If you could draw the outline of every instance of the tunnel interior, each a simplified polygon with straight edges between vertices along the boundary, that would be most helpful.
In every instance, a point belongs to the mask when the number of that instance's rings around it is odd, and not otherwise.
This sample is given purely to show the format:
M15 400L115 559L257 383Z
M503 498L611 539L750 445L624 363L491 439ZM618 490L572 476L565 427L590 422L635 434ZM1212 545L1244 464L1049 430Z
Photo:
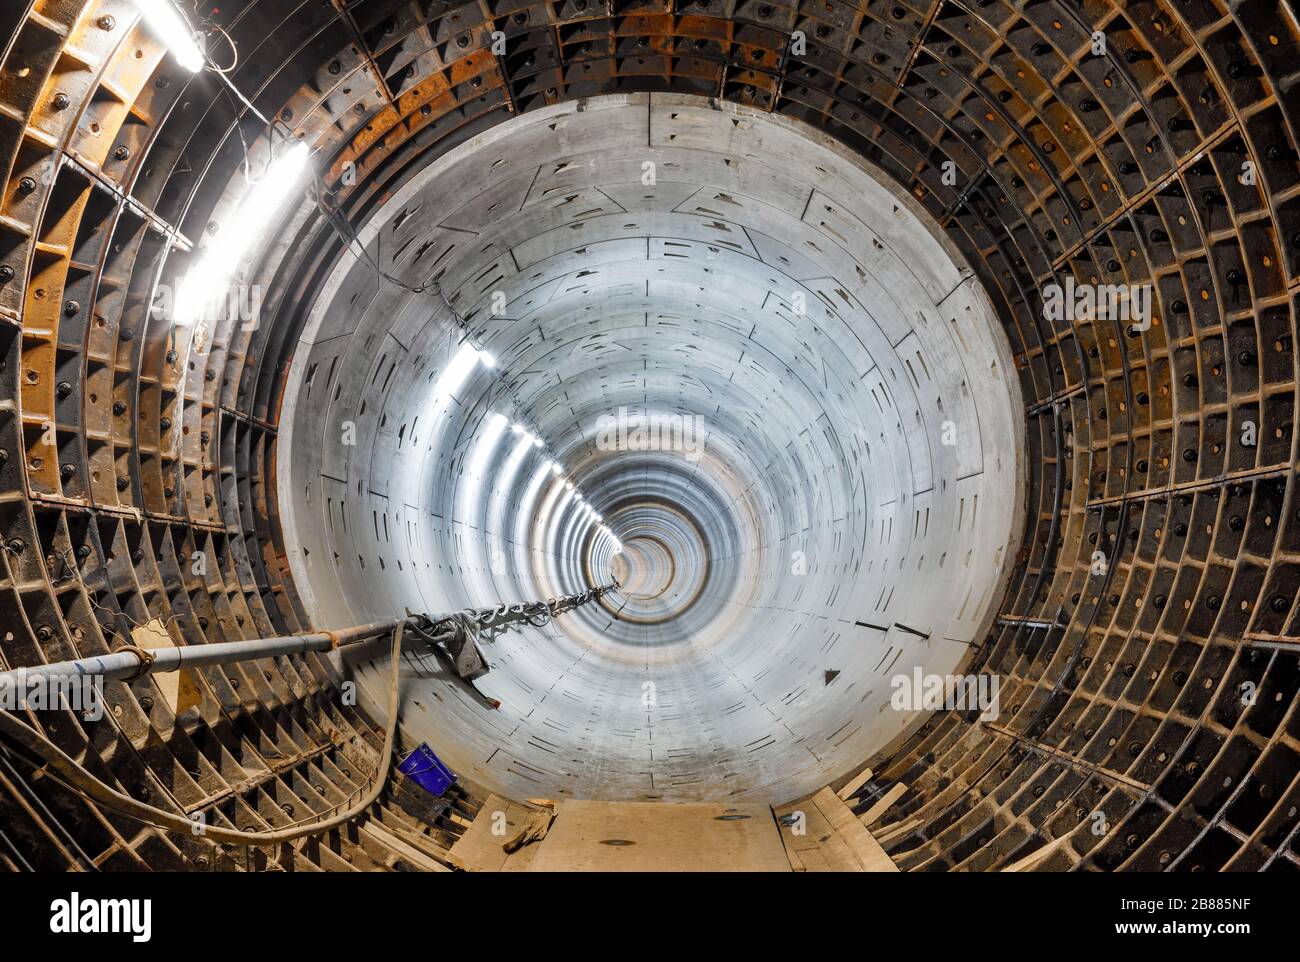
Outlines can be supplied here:
M1294 320L1300 291L1300 23L1287 0L857 0L665 0L241 2L34 0L6 7L0 79L0 529L0 648L5 670L109 653L264 638L610 590L535 624L525 619L482 640L489 671L469 686L430 650L402 655L399 740L404 751L426 742L462 777L461 796L421 828L421 844L451 845L484 797L787 803L872 768L847 799L858 813L877 806L887 854L902 869L999 870L1038 852L1037 869L1294 869L1300 820ZM379 642L347 655L307 653L105 683L103 719L62 710L26 716L42 738L133 799L251 832L345 806L382 762L389 650ZM40 763L0 742L0 857L8 868L392 867L404 858L390 834L247 851L151 826L33 775ZM896 700L897 679L954 675L997 680L997 712Z
M494 643L494 671L477 686L504 704L491 714L462 692L403 715L403 729L417 741L440 742L453 768L506 795L687 799L729 797L787 800L812 791L886 744L920 714L885 710L895 672L952 670L986 626L1023 504L1014 455L1020 423L1008 348L986 296L904 194L799 124L697 98L636 94L538 110L465 142L388 197L361 237L383 270L415 287L432 271L446 302L377 280L371 258L345 258L327 283L294 357L279 441L290 454L279 492L296 585L321 626L362 624L403 609L438 611L571 593L610 580L618 546L626 588L553 624L549 638L527 629ZM814 187L782 172L799 163L818 171ZM354 423L358 444L340 444L344 421Z

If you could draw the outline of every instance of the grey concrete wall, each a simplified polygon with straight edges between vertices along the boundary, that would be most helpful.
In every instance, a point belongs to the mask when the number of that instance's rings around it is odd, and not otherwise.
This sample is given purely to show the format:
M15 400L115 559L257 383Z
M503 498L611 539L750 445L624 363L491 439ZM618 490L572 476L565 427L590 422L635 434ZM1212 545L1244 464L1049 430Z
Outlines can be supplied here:
M441 675L432 659L410 658L403 732L428 743L464 775L505 795L692 799L736 796L780 802L815 788L859 763L916 719L888 707L893 675L955 670L988 622L1023 523L1023 408L1002 334L985 293L917 206L849 152L797 122L696 97L613 96L531 112L459 146L405 185L364 228L361 238L388 271L418 285L434 278L447 297L380 284L364 260L342 264L318 298L293 367L281 435L281 496L291 563L302 596L322 627L371 620L405 608L435 610L564 594L617 568L628 589L545 628L506 633L487 647L494 671L478 684L504 706L489 712ZM704 452L603 450L598 420L621 409L702 419ZM620 556L576 498L579 492L625 546ZM472 360L464 335L497 358L494 370ZM374 665L360 667L366 689L382 690ZM508 428L517 421L545 442L538 448ZM557 460L574 489L546 469Z

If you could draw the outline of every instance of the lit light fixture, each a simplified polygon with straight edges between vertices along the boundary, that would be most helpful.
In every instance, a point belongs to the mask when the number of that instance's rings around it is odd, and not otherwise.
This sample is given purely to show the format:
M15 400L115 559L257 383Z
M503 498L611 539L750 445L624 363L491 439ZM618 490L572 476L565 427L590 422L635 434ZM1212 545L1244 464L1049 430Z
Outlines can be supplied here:
M534 447L539 448L543 447L543 440L531 432L520 422L514 422L511 427L512 434L520 436Z
M174 320L180 326L190 326L215 307L219 298L228 293L229 284L241 260L252 245L258 242L287 198L293 195L293 188L307 164L310 152L306 143L296 142L278 155L263 176L236 206L230 217L210 239L197 263L193 264L179 285L174 306Z
M561 475L563 470L561 465L557 462L553 462L551 466L552 473L557 476Z
M497 362L494 356L488 351L479 349L478 354L478 359L483 366L489 369L495 368Z
M574 486L572 481L565 481L565 490L573 490Z
M202 50L195 38L195 32L171 0L134 0L151 32L166 45L179 63L192 73L198 73L203 67L205 62Z
M473 347L463 343L442 371L434 385L433 396L436 404L443 405L457 392L461 389L472 372L477 362L477 352Z

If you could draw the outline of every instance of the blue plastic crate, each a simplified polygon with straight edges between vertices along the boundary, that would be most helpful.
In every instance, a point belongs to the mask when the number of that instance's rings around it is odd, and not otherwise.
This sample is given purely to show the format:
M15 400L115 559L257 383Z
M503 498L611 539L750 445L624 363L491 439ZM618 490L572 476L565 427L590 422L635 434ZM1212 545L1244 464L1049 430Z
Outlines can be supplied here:
M401 773L418 784L432 795L439 797L455 782L456 776L436 755L426 743L422 743L401 761L398 767Z

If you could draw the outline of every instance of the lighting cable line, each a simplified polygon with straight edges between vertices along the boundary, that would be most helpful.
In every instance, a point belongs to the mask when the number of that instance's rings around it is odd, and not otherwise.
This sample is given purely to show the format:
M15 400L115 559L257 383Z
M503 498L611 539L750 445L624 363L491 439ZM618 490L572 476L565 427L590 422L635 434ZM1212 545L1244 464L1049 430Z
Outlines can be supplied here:
M278 117L268 118L239 88L231 74L240 61L238 47L227 30L199 15L197 21L201 27L220 32L232 49L232 64L222 67L208 52L206 43L195 44L203 65L219 78L225 95L237 101L234 126L241 143L243 175L247 184L255 189L275 170L277 143L291 145L302 143ZM307 191L318 211L346 249L375 270L377 288L384 281L414 295L430 294L435 296L466 340L481 353L486 354L471 331L465 316L455 308L443 287L433 279L421 284L412 284L383 269L380 258L373 255L361 241L359 235L339 203L337 188L330 188L308 157L304 164L309 180ZM268 156L263 173L257 179L252 176L249 146L238 115L238 103L266 125ZM188 20L173 4L173 0L136 0L142 12L171 9L178 20L188 28ZM522 407L502 370L496 374L499 385L517 410ZM175 347L176 327L175 320L169 334ZM237 211L247 199L246 195L236 206ZM490 370L498 365L488 364ZM181 313L174 305L174 312Z
M456 309L442 286L432 279L422 284L412 284L383 269L380 259L373 255L361 241L356 230L338 202L338 191L329 187L308 157L304 165L309 177L308 191L317 209L346 249L367 263L375 271L377 288L382 280L414 295L433 294L449 314L466 341L483 354L487 353L476 340L464 315ZM254 188L263 183L275 169L277 133L281 142L302 143L278 118L269 118L243 93L230 75L240 61L238 47L225 29L200 16L199 25L219 31L231 47L233 61L227 68L217 64L208 52L206 43L194 44L203 64L219 78L226 96L234 98L267 126L268 157L263 174L257 178L252 178L248 143L236 110L235 129L241 143L243 172L246 183ZM141 11L169 9L188 28L188 19L168 0L136 0ZM522 407L502 370L497 373L498 382L517 410ZM176 321L169 333L175 346ZM376 234L377 246L381 235Z

